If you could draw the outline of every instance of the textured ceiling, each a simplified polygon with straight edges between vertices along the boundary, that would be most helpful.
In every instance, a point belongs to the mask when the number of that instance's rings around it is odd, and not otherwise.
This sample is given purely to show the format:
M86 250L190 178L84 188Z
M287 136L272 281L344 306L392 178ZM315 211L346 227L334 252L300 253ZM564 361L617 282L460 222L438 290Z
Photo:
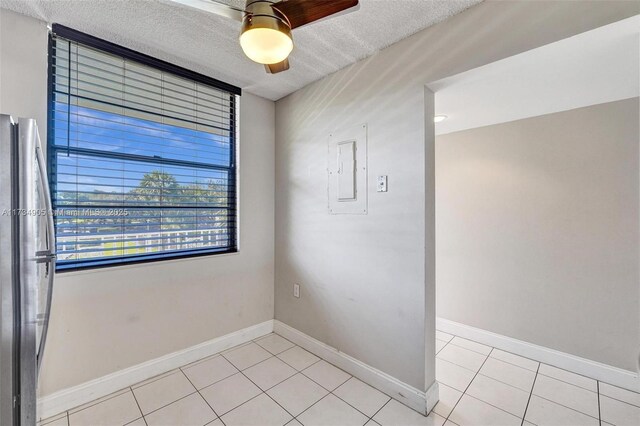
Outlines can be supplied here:
M262 66L251 61L244 56L237 40L241 23L167 0L0 0L0 6L51 23L58 23L90 34L233 84L247 91L269 99L276 100L310 83L368 56L420 30L442 21L482 0L361 0L359 10L293 30L295 47L290 57L291 70L275 75L266 74ZM226 0L237 6L240 0Z

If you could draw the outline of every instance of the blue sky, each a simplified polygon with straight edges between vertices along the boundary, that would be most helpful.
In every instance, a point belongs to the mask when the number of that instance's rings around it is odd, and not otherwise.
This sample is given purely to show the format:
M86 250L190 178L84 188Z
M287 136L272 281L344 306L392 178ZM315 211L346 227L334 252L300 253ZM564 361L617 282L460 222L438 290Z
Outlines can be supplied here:
M70 146L122 153L152 156L224 166L228 166L230 159L229 137L210 133L214 129L194 130L72 105L56 101L54 114L55 126L55 145L62 147ZM167 166L156 163L67 155L65 151L59 151L57 158L57 191L96 191L125 193L138 185L144 174L156 170L172 174L181 185L196 184L206 185L210 180L226 180L226 174L214 170ZM67 127L69 107L71 115L70 128Z

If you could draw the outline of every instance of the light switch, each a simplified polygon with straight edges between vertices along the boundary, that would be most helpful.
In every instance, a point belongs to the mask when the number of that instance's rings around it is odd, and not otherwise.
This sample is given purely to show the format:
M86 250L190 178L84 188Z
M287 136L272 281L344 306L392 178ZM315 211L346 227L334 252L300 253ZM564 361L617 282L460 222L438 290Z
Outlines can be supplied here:
M387 177L386 175L382 175L377 177L377 192L387 192Z

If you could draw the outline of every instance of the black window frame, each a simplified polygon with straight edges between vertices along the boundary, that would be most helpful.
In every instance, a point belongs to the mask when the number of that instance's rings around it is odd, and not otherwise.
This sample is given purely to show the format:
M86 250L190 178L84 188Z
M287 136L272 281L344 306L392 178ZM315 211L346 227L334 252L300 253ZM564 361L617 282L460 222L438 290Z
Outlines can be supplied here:
M58 24L53 24L49 33L48 56L47 149L48 170L52 199L55 199L56 187L56 152L62 149L68 151L69 147L61 148L55 146L54 106L55 100L55 50L56 36L111 54L184 78L227 92L230 100L230 130L229 135L230 151L229 178L234 192L229 201L229 211L233 211L233 216L228 225L229 245L224 248L212 248L188 249L150 254L127 255L110 259L105 258L80 260L64 265L56 264L56 272L62 272L122 266L167 260L173 260L238 252L239 213L238 209L237 142L237 126L238 104L237 99L242 93L241 89L235 86L176 65L90 35ZM121 153L122 160L130 159L131 154ZM53 208L55 213L56 207L54 203ZM158 163L163 163L160 159Z

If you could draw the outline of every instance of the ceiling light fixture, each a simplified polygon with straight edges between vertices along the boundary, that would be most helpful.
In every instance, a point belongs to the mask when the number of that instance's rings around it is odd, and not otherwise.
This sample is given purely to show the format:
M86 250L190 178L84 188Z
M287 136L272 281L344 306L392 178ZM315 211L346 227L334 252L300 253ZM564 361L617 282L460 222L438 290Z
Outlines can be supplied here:
M434 118L434 123L439 123L443 121L449 117L446 115L435 115Z
M290 24L286 16L278 12L272 5L272 1L258 0L247 4L240 37L240 44L245 54L253 61L263 64L275 64L286 60L293 48L293 43Z

